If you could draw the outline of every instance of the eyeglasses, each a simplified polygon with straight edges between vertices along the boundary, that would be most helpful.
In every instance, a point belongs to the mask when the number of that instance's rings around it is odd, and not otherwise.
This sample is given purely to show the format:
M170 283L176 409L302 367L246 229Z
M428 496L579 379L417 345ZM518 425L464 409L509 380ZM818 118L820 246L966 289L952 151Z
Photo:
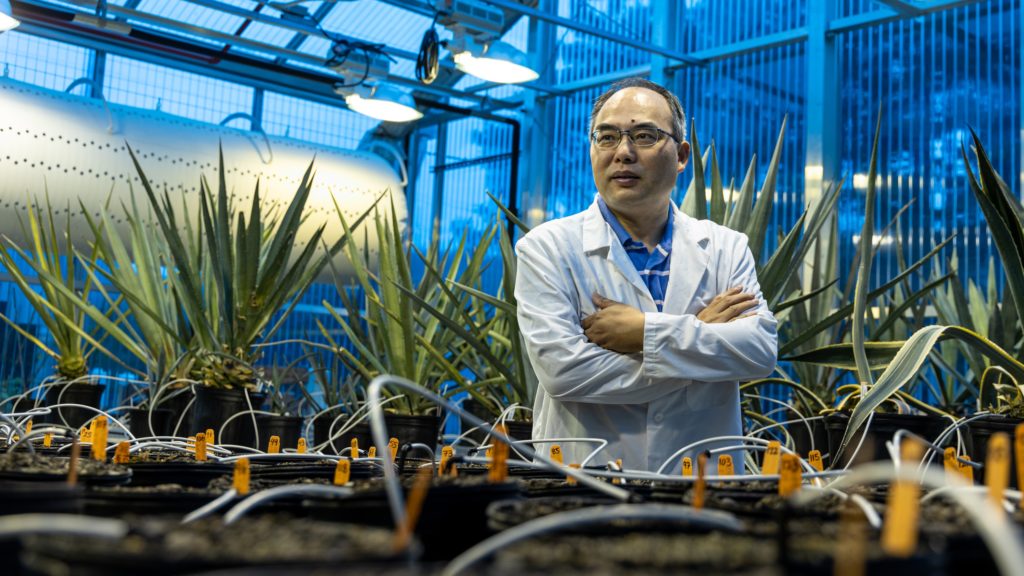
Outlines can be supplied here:
M627 136L634 145L641 148L651 148L660 142L664 136L678 142L677 138L670 133L655 127L641 127L629 130L621 130L614 128L604 128L592 131L590 137L595 146L600 149L615 149L620 143L623 135Z

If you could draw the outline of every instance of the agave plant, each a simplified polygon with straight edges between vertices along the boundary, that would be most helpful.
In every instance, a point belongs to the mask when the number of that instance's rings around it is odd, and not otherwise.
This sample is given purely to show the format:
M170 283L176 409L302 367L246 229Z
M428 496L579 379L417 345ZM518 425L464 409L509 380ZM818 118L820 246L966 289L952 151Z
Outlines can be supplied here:
M340 311L325 300L323 304L351 343L353 351L341 346L328 328L319 323L321 332L349 369L358 375L365 384L381 373L399 375L439 392L445 382L454 382L456 386L472 390L469 380L462 371L467 350L461 346L457 327L444 320L458 317L462 304L446 285L455 281L474 286L481 273L487 246L492 239L484 237L470 257L466 256L467 244L465 239L452 251L442 253L436 238L426 254L416 252L427 270L417 283L413 281L411 271L412 247L406 247L393 206L389 218L379 214L375 217L379 247L377 271L372 269L368 251L350 243L346 250L355 270L356 281L365 298L364 308L352 299L343 285L337 287L345 309ZM407 414L423 414L434 406L420 397L406 396L391 403L395 411ZM347 234L350 228L339 207L338 217Z
M28 223L19 214L19 222L26 247L5 236L6 249L0 249L0 261L52 336L52 347L0 312L0 318L56 362L54 369L56 378L68 381L83 377L88 373L87 360L96 351L100 351L129 370L136 369L122 362L102 344L102 338L95 329L86 330L87 309L93 308L97 317L107 319L111 312L97 312L88 301L95 284L86 271L96 265L96 250L82 258L77 257L69 234L72 212L68 208L66 220L59 225L47 193L45 206L30 200L28 210ZM33 289L36 282L41 291Z
M999 367L1001 372L1016 383L1024 382L1024 364L1017 360L1016 339L1012 350L1007 351L982 334L961 326L934 325L922 328L913 334L903 345L877 381L863 385L862 396L851 415L850 423L842 442L844 448L873 410L915 379L925 362L932 356L937 345L944 339L955 339L959 344L984 357L984 362ZM1024 209L994 168L977 136L972 130L973 147L978 167L977 177L972 169L965 145L962 150L970 186L984 213L1003 263L1014 309L1020 311L1019 305L1024 304L1024 283L1024 259L1018 249L1024 245ZM1000 388L992 385L993 392L980 391L979 401L983 404L989 395L998 396ZM1015 335L1021 319L1015 313L1009 320L1016 323ZM984 385L988 370L976 376ZM1012 404L1015 399L1011 398L1007 402Z
M129 150L171 257L167 272L183 317L194 331L194 377L208 386L230 388L253 388L258 380L253 365L259 355L258 342L268 340L276 333L314 279L346 242L348 232L326 250L319 250L325 225L317 227L304 248L296 253L295 244L305 205L312 187L312 162L305 172L290 204L281 216L266 212L260 198L258 182L247 210L238 212L232 208L226 183L223 151L219 157L219 180L216 189L211 188L204 176L201 180L199 199L199 218L195 233L190 232L188 215L175 206L167 192L159 195L152 189L134 152ZM148 317L159 318L159 311L149 309ZM363 213L352 226L358 226L367 215Z

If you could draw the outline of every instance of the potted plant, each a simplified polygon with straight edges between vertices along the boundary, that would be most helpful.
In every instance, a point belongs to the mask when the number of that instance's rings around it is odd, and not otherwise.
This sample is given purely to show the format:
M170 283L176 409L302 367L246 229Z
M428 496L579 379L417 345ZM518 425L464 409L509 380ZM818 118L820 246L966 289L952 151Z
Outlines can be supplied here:
M130 371L137 371L106 349L93 330L87 330L88 301L96 284L85 272L96 264L96 250L85 257L77 257L68 232L72 213L68 207L65 222L59 222L47 195L45 205L29 200L27 224L19 214L23 244L5 236L0 251L0 261L50 334L52 344L44 343L44 337L32 333L5 314L0 313L0 318L54 361L52 382L46 383L46 400L48 404L73 403L99 407L104 387L88 377L88 358L96 351L104 353ZM77 408L60 408L50 419L76 429L95 415L94 411ZM112 313L108 310L100 315Z
M320 248L324 225L319 226L300 250L297 233L304 220L303 211L312 187L312 164L308 167L285 212L264 207L257 186L245 211L233 207L225 178L223 151L219 157L219 179L214 189L204 177L200 181L198 221L193 234L190 220L184 210L176 206L168 192L158 195L150 185L134 152L129 149L159 228L166 241L170 257L167 274L176 296L180 314L195 331L190 356L192 378L199 382L190 430L216 429L234 413L255 407L249 393L257 388L258 375L254 365L261 352L256 343L272 338L318 273L345 243L349 231L327 249ZM231 444L234 438L227 437L217 441Z

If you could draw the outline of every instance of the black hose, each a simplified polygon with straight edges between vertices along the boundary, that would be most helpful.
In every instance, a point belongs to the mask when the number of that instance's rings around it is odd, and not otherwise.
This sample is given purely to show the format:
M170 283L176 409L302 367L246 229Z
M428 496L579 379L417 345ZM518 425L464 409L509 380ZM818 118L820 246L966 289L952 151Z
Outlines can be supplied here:
M417 79L423 83L429 85L437 78L439 70L439 49L440 43L438 34L432 25L425 33L423 37L417 58L415 71Z

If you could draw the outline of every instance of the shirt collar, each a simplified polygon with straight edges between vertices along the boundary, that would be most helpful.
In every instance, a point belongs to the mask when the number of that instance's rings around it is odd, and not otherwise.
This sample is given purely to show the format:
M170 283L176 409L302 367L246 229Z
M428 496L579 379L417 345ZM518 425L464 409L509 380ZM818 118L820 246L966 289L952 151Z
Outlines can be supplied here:
M607 205L599 193L596 200L601 213L604 219L611 227L617 238L623 246L628 246L632 243L639 243L631 238L631 237L614 214ZM666 220L666 225L661 239L657 245L667 254L671 251L672 245L673 227L672 208L670 204Z

